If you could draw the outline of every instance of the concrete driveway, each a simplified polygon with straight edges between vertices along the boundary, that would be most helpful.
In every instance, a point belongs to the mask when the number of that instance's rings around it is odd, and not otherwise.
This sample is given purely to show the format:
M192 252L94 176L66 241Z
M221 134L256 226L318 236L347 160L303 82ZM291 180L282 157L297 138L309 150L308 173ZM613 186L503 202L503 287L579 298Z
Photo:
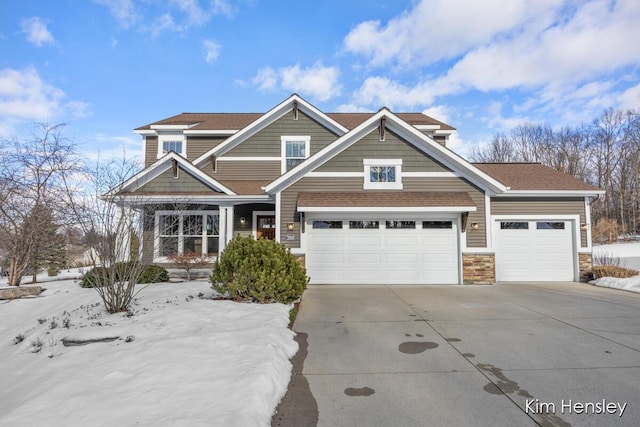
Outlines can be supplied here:
M533 425L586 426L640 426L640 295L578 283L510 283L487 286L312 286L305 292L295 326L301 348L294 361L294 377L273 421L274 426L525 426Z

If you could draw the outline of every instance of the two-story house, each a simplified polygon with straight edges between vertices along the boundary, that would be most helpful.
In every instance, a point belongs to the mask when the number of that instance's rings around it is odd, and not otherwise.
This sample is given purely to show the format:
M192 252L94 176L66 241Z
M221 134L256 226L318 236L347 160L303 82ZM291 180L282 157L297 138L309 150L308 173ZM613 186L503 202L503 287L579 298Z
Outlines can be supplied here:
M603 192L572 177L538 164L472 164L446 147L453 127L420 113L394 113L384 108L375 113L325 113L295 94L265 113L184 113L135 129L143 137L145 169L117 188L119 204L142 212L141 255L146 263L169 263L172 253L194 252L216 258L235 234L278 240L303 259L312 284L476 284L509 281L576 281L591 265L590 200Z

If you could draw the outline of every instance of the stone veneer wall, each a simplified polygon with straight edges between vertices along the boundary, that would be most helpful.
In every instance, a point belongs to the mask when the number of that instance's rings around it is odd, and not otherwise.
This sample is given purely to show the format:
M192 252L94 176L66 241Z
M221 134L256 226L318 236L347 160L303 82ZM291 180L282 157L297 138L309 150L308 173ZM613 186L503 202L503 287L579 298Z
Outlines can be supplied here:
M579 274L581 282L587 282L592 279L592 266L593 268L592 259L592 254L586 253L579 253Z
M495 254L471 254L463 254L463 284L468 285L486 285L495 283Z

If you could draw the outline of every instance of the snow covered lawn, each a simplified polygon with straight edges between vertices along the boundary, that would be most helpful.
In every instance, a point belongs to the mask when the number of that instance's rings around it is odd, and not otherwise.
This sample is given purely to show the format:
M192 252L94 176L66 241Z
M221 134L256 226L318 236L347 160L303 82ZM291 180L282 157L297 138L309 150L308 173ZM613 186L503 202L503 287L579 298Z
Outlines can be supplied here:
M618 243L606 245L598 245L593 247L593 253L594 257L606 255L609 256L619 257L623 267L640 270L640 242L634 242L632 243ZM589 282L597 286L615 288L640 293L640 276L623 279L619 278L605 277Z
M122 313L110 315L105 311L94 289L82 289L73 280L45 283L47 290L36 298L0 302L0 378L2 382L0 389L0 425L15 426L51 425L78 426L161 426L268 426L275 408L286 391L291 371L290 359L298 349L293 332L287 328L289 307L281 304L260 305L211 300L212 291L207 281L150 285L139 294L131 316ZM63 338L72 341L116 338L112 341L76 346L63 346Z

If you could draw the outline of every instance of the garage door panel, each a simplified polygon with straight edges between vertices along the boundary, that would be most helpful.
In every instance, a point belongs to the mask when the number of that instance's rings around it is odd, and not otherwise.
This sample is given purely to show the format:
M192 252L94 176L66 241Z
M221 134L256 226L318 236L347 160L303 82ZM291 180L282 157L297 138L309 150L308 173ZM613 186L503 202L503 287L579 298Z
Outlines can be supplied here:
M549 222L543 222L540 226L536 220L525 221L519 220L504 220L495 222L496 274L497 281L570 281L574 279L574 247L571 221L556 221L552 223L559 228L549 227ZM528 224L528 229L503 229L500 223L513 223Z
M397 229L382 227L378 229L352 229L348 227L331 229L313 229L311 222L314 218L309 218L307 230L307 268L312 283L320 284L327 283L396 284L459 284L459 264L458 231L454 222L452 228L444 229L422 228L422 221L416 217L416 229ZM384 224L390 218L380 218L380 225ZM342 218L344 225L354 218Z

